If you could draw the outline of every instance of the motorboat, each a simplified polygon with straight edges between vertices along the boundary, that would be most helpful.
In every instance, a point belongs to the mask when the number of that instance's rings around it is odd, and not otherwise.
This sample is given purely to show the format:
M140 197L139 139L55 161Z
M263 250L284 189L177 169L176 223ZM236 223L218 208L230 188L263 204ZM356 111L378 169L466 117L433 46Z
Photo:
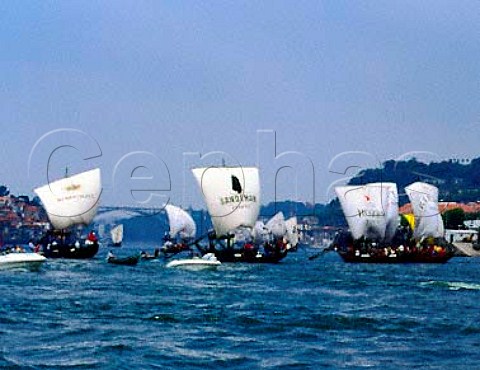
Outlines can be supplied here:
M190 267L197 268L208 268L217 267L222 264L216 257L213 253L208 253L200 257L196 257L185 259L180 259L171 261L167 263L166 267L183 267L192 268Z
M19 267L36 268L40 267L47 259L47 258L37 253L29 252L9 252L5 251L0 254L0 269L13 268Z

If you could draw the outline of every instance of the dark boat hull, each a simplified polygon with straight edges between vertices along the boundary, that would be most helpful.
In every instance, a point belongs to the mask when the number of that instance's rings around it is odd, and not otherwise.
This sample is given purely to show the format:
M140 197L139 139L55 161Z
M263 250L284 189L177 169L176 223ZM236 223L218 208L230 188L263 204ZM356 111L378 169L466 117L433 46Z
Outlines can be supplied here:
M132 266L137 264L140 258L140 256L130 256L132 257L119 258L115 257L111 257L107 259L107 262L111 264L122 265L128 265Z
M347 232L342 232L337 235L329 249L333 249L337 250L342 259L346 262L355 263L381 263L385 264L402 263L445 263L455 255L455 247L442 238L430 238L429 245L426 240L422 243L418 243L412 239L404 237L400 238L399 241L390 243L381 243L364 240L353 240L352 235Z
M68 230L53 230L47 232L42 238L39 243L41 246L40 252L47 258L85 259L93 258L99 250L99 243L92 231L93 237L92 239L90 234L88 237L82 237Z
M89 259L94 257L97 253L99 249L99 245L98 242L93 242L87 245L83 244L77 247L75 244L61 244L53 245L51 244L43 245L42 252L43 255L48 258L55 258L78 259Z
M243 252L233 251L225 250L227 251L215 251L214 253L216 257L220 262L225 263L234 263L238 262L251 263L277 263L283 259L287 254L286 252L282 253L269 253L271 254L263 253L257 253L253 254Z
M209 245L200 244L199 240L189 245L187 250L191 251L191 247L194 245L203 257L206 253L213 253L220 263L277 263L287 256L288 252L286 243L281 239L259 245L250 242L242 243L234 243L232 235L221 238L215 238L212 233L209 237Z
M440 255L428 255L414 254L408 255L386 256L358 256L346 253L339 252L340 255L345 262L354 263L380 263L384 264L401 263L445 263L454 256L450 254Z

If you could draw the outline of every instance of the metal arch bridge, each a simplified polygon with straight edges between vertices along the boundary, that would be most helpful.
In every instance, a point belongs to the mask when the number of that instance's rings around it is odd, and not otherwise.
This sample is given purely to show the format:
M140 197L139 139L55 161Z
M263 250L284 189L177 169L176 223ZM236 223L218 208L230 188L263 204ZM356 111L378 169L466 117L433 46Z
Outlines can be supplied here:
M113 211L121 211L134 214L132 215L147 216L152 216L157 215L164 212L164 207L143 207L121 206L99 206L97 211L97 215L101 215L101 214Z

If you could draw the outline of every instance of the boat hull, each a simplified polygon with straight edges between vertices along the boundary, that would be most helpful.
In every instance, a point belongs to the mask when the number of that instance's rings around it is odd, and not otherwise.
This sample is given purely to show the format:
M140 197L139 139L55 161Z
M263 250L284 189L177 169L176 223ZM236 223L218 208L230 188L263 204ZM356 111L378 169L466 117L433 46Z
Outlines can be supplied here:
M40 241L41 249L41 254L48 258L84 259L89 259L94 257L97 253L99 249L99 243L96 238L92 239L88 237L81 238L80 236L75 236L71 231L57 231L55 230L47 232Z
M275 253L253 253L243 252L232 250L218 250L214 252L216 257L220 262L224 263L277 263L287 256L287 251L283 252Z
M213 268L217 267L222 264L221 263L220 261L207 261L200 258L193 259L177 260L168 262L166 266L166 267L170 268L174 267L195 268Z
M352 235L346 231L338 234L329 249L336 250L345 262L356 263L381 263L385 264L400 263L445 263L455 255L455 247L441 238L430 239L429 243L416 243L413 239L402 238L400 242L387 244L381 244L364 240L353 240Z
M372 256L360 255L358 256L346 253L339 252L340 255L345 262L352 263L379 263L383 264L402 263L445 263L454 256L450 254L440 255L425 255L417 254L407 255L385 256Z
M99 245L98 242L92 242L91 244L87 244L83 243L82 245L78 246L74 244L57 244L55 245L51 244L43 245L42 252L43 255L48 258L55 258L78 259L89 259L94 257L97 253L99 249Z
M222 264L216 257L213 253L207 253L201 258L196 256L192 258L183 259L171 261L165 266L169 268L174 267L180 268L181 267L189 269L194 269L215 268Z
M107 260L108 263L118 265L128 265L132 266L137 265L138 262L140 258L140 256L132 256L130 257L121 258L113 257L109 257Z

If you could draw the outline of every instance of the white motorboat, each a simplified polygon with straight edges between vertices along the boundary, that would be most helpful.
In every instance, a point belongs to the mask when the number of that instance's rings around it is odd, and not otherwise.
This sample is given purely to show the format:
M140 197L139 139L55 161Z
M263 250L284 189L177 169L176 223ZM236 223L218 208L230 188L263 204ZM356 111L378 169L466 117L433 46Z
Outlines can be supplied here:
M0 269L21 267L34 268L38 267L48 259L36 253L31 253L27 252L23 253L18 253L14 252L12 253L8 253L0 255Z
M221 262L217 260L217 259L213 253L208 253L201 257L195 257L187 259L182 259L170 261L165 267L176 267L197 268L210 268L220 266Z

